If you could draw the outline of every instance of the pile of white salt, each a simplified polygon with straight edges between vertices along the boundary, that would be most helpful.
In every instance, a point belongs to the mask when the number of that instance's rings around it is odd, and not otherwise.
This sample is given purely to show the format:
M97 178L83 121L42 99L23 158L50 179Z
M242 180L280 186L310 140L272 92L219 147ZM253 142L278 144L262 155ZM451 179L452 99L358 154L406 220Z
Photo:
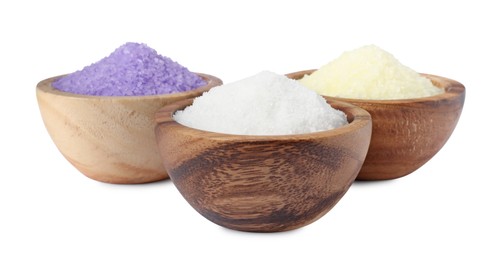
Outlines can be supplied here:
M394 56L374 45L369 45L351 51L345 52L339 57L321 68L310 75L306 75L300 81L300 83L322 95L346 98L361 99L387 100L417 98L431 96L443 93L442 89L434 86L430 80L422 76L418 73L400 63Z
M193 104L174 114L174 119L179 123L195 129L221 133L241 135L282 135L310 133L333 129L344 125L348 123L344 113L331 107L324 98L295 81L284 76L267 71L263 71L253 76L238 81L213 88L194 100Z

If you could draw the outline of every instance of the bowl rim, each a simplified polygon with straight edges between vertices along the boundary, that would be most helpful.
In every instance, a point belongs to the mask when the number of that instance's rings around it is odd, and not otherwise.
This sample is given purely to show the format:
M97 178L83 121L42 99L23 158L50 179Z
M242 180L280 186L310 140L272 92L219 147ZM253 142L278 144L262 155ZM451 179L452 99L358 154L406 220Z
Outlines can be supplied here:
M464 85L457 81L447 78L431 74L423 73L418 73L422 76L425 77L431 81L433 85L444 90L444 92L436 95L416 98L400 99L386 99L382 100L374 99L361 99L341 97L322 95L323 97L337 100L345 102L365 104L382 104L386 105L397 104L399 105L404 104L418 103L431 102L440 100L456 98L457 96L465 94L465 89ZM284 74L289 78L296 80L300 79L305 75L310 75L318 69L310 69L308 70L303 70Z
M334 100L326 100L327 103L333 107L344 112L347 117L348 124L340 127L328 130L301 134L275 135L243 135L215 132L193 128L179 123L173 118L173 114L177 111L185 108L193 103L194 98L191 98L183 100L177 101L163 107L158 110L155 115L156 129L160 128L163 125L169 125L177 128L181 128L181 134L186 135L194 135L213 140L224 141L239 141L243 142L248 141L297 141L315 139L346 134L353 132L372 125L371 115L364 109L350 103Z
M207 82L207 84L199 87L192 90L186 91L167 94L148 95L134 96L110 96L88 95L79 94L63 91L57 89L52 86L52 82L69 74L64 74L52 77L42 80L38 83L36 87L37 91L40 91L49 94L70 97L70 98L89 99L112 100L118 99L121 100L144 100L160 98L176 98L187 97L192 94L199 94L204 92L208 90L213 87L218 86L222 84L222 80L215 76L208 74L196 72L192 72Z

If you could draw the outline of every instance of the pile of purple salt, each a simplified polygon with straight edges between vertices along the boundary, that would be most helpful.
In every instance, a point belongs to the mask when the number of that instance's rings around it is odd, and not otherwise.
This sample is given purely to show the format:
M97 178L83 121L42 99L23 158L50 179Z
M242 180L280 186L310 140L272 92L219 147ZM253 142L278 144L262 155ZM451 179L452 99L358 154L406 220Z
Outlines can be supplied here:
M81 70L67 75L53 82L53 87L62 91L85 95L108 96L137 96L167 94L188 91L206 85L206 82L196 74L191 72L186 68L166 57L160 55L154 50L144 44L132 43L126 43L117 49L107 57Z

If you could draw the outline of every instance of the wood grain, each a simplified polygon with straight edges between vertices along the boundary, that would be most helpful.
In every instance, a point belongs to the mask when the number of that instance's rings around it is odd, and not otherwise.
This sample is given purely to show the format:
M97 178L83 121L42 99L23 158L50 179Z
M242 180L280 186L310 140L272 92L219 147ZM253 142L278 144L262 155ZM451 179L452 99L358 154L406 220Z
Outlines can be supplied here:
M361 107L371 114L373 122L372 138L368 154L359 174L356 180L387 180L402 177L415 171L431 159L446 143L455 128L463 108L465 96L465 86L453 80L438 76L426 74L421 74L429 79L436 86L445 90L443 94L424 98L397 100L365 100L330 97L325 97L326 99L344 101ZM287 74L288 78L299 79L306 74L311 74L314 70L308 70Z
M254 136L221 134L193 129L179 124L172 119L172 113L191 104L192 100L185 100L161 109L157 114L156 136L164 164L173 182L186 200L202 215L211 221L221 226L236 230L258 232L271 232L295 229L313 222L329 211L346 192L354 180L364 160L370 140L371 130L370 114L360 108L339 102L332 102L333 107L342 110L347 114L350 124L337 129L309 134L280 136Z
M194 97L209 89L222 83L220 79L207 74L197 73L206 80L208 84L195 90L181 93L164 95L133 97L110 97L78 95L60 91L52 87L51 83L62 76L47 79L40 82L37 86L36 90L39 107L44 123L54 143L67 160L81 172L88 177L102 182L127 184L152 182L168 178L167 173L161 162L155 139L154 130L155 124L154 115L158 109L170 103L180 100Z

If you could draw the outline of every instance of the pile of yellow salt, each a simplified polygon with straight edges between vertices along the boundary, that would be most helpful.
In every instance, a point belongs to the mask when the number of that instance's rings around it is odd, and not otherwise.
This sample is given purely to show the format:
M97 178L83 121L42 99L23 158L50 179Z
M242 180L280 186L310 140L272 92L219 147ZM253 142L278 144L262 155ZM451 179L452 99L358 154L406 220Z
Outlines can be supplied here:
M400 63L394 56L378 47L373 45L369 45L351 51L345 52L339 57L321 68L310 75L305 75L299 82L322 95L346 98L361 99L387 100L415 98L437 95L443 92L442 88L435 87L430 80L422 76L418 73Z

